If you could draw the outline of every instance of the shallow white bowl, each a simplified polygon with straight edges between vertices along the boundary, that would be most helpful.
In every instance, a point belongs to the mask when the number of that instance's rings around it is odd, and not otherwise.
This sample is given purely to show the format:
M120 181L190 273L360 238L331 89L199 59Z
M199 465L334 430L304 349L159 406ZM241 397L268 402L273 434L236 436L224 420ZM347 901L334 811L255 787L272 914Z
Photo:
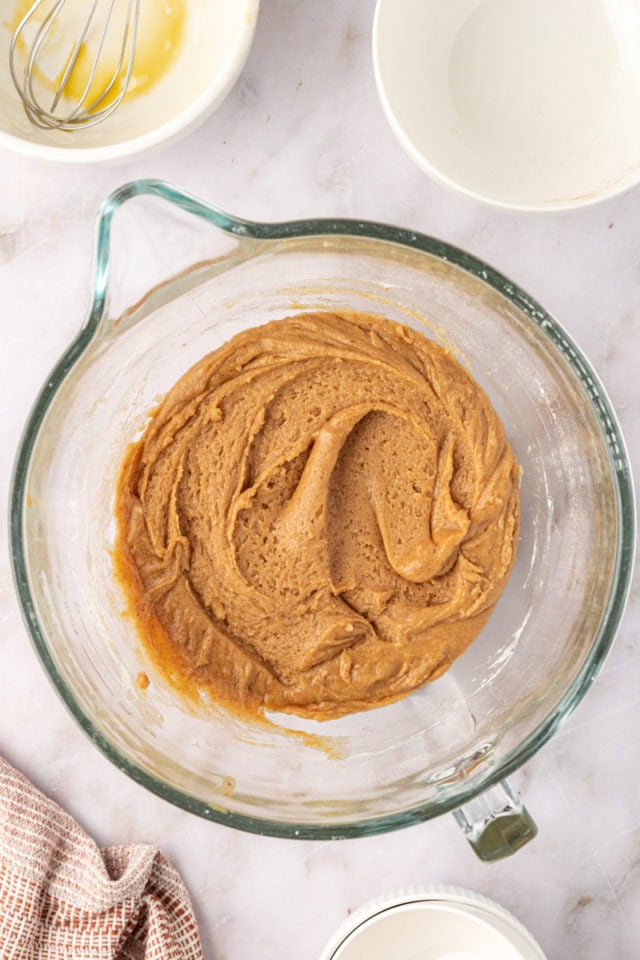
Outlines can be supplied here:
M640 0L378 0L374 24L373 51L376 80L385 114L405 150L426 173L474 197L507 208L525 210L558 210L590 204L624 191L640 179Z
M524 926L505 909L484 897L461 888L446 886L417 887L381 898L359 909L344 922L323 951L320 960L546 960L542 950Z
M69 133L35 128L28 120L10 77L9 62L10 32L0 19L0 147L36 157L70 163L94 163L119 161L146 153L154 148L183 136L205 120L219 105L232 88L246 61L253 39L260 0L189 0L185 40L176 61L164 76L145 93L122 104L111 117L94 127Z

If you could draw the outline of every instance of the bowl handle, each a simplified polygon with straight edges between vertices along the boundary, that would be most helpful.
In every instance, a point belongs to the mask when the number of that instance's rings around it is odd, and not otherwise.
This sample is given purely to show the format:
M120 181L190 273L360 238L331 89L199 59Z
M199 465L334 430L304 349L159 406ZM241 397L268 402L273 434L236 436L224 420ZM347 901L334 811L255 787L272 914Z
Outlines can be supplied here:
M485 862L497 861L513 854L535 837L537 833L537 827L518 794L514 792L507 780L503 780L480 794L453 812L453 816L479 859Z

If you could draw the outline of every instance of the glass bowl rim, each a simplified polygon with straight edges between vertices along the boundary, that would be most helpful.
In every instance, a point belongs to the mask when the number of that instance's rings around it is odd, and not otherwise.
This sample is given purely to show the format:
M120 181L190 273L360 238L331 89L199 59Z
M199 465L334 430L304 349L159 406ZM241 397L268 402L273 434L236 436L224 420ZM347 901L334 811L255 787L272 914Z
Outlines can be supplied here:
M9 499L11 554L14 581L24 621L36 651L56 691L87 736L116 767L143 786L178 807L209 820L251 832L278 837L312 839L337 839L378 834L414 824L453 810L515 771L546 743L586 694L606 659L625 609L633 571L635 536L635 505L632 474L623 436L608 396L588 360L558 322L536 301L497 270L462 249L422 233L378 222L348 219L311 219L270 223L248 221L233 216L163 181L146 179L128 182L110 194L103 204L98 218L93 271L93 298L85 324L53 368L30 411L18 446ZM68 373L91 343L106 309L112 220L116 211L129 199L141 195L154 196L201 218L236 238L273 241L315 236L358 237L382 241L418 250L459 267L502 295L543 332L577 377L605 435L620 522L615 571L606 609L588 657L572 684L536 728L489 771L469 779L455 796L444 796L395 813L348 823L322 824L273 820L215 807L160 780L122 754L83 711L50 654L44 630L39 622L29 581L23 523L31 459L45 415Z

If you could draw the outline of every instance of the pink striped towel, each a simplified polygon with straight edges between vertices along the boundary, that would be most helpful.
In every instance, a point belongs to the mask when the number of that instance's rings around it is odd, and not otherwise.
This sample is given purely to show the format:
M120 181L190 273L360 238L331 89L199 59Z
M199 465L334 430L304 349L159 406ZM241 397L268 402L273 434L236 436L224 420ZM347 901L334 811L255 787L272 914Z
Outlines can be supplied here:
M100 849L72 818L39 792L0 757L0 960L144 960L202 960L200 941L189 897L179 875L160 851L144 844Z

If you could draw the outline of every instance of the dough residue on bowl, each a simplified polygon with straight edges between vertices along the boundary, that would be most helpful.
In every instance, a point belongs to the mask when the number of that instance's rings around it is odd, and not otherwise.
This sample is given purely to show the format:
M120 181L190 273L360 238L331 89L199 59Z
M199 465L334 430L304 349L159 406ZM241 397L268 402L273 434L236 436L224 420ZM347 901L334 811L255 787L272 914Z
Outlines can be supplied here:
M118 482L116 562L141 639L152 658L176 679L207 688L219 699L256 710L285 711L322 720L392 702L445 672L481 631L505 586L515 558L519 517L519 468L500 421L483 390L448 352L418 332L375 315L306 313L247 330L198 362L174 385L152 417L141 440L130 447Z

